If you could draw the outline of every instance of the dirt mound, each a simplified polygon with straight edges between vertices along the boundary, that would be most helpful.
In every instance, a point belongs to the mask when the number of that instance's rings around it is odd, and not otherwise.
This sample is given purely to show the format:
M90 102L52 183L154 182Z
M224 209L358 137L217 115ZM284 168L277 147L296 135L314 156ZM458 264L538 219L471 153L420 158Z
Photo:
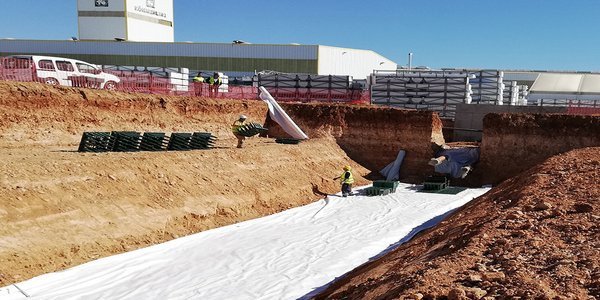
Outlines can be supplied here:
M317 299L477 299L484 297L492 299L600 299L600 234L598 204L600 197L600 185L596 182L600 177L600 148L585 148L552 157L540 165L502 183L487 194L463 207L439 225L425 232L381 259L357 268L320 295Z
M339 192L339 183L330 179L340 174L342 165L352 164L358 185L369 183L362 176L371 172L350 159L330 135L293 145L276 144L271 138L250 138L243 149L235 149L237 141L230 131L230 125L241 114L246 114L250 120L261 122L266 119L267 107L260 101L218 100L121 93L61 87L52 87L31 83L0 82L0 224L0 285L14 283L48 272L56 271L109 255L132 250L204 230L263 216L308 203L321 198L323 193ZM113 130L176 132L207 131L219 137L215 149L194 151L111 153L77 153L76 149L84 131L108 131Z

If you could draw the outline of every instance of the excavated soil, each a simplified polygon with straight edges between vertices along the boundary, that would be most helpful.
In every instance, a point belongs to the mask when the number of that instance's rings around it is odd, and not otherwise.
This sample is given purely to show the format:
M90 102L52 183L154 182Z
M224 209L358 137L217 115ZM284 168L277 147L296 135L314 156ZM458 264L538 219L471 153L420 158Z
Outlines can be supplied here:
M296 145L276 144L272 138L286 135L268 116L264 102L133 94L49 86L30 83L0 82L0 275L0 286L16 283L44 273L62 270L91 260L148 246L189 234L266 215L309 203L340 188L334 180L343 165L352 165L358 186L377 178L377 171L395 159L399 150L407 151L400 175L404 182L419 182L434 171L427 163L437 146L443 143L442 122L435 113L345 105L281 104L311 139ZM446 220L391 253L348 274L317 298L348 299L460 299L490 297L504 299L600 299L598 213L600 158L600 144L600 117L508 115L487 115L484 126L480 163L463 183L475 186L484 183L500 183L490 193L463 207ZM196 151L80 153L76 149L84 131L110 131L175 132L208 131L219 138L214 149ZM264 137L250 138L243 149L237 149L229 126L241 113L271 129ZM553 156L580 147L591 147ZM456 142L455 146L478 146Z
M250 121L262 123L268 120L266 104L261 101L219 100L190 97L173 97L47 86L33 83L0 82L0 224L0 286L22 281L44 273L65 269L94 259L143 247L204 230L271 214L320 199L326 193L338 193L339 183L330 179L339 175L342 166L350 164L353 168L357 186L370 183L363 177L373 173L348 156L339 140L350 132L358 142L370 141L371 147L363 151L355 150L354 155L364 160L373 149L378 135L395 136L394 127L416 126L402 123L409 119L419 123L420 130L409 134L419 134L423 145L413 143L415 148L427 149L437 134L435 126L438 117L431 113L410 117L410 112L394 109L379 110L385 114L403 118L392 124L369 124L367 119L353 118L352 122L342 121L360 107L338 106L338 111L332 111L330 106L309 105L309 113L340 121L331 126L324 121L317 126L301 125L312 138L297 145L276 144L272 138L256 137L248 139L243 149L234 148L237 141L230 131L230 125L241 114L247 115ZM83 132L112 130L151 132L210 132L219 138L214 149L194 151L81 153L76 151ZM268 136L279 136L275 127ZM393 141L399 149L404 146L397 141ZM394 152L387 163L396 158Z
M485 195L463 207L435 228L428 230L381 259L362 266L348 274L316 299L479 299L483 298L490 299L600 299L600 215L599 210L600 192L600 147L575 150L555 156L532 168L504 182Z

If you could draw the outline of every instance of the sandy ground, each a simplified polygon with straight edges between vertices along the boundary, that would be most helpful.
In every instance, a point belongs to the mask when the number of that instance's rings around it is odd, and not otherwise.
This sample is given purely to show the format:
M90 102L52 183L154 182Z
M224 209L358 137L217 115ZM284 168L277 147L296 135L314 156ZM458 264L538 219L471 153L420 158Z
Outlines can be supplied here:
M102 257L158 243L192 233L270 214L320 199L323 193L335 192L340 187L330 179L340 174L340 166L351 164L358 185L369 183L363 177L377 172L363 168L349 157L363 160L366 155L362 142L369 142L367 150L377 149L375 136L385 137L393 143L394 123L384 130L367 124L367 119L377 115L378 109L353 110L349 115L366 118L348 136L354 143L344 140L344 134L332 135L331 131L344 132L346 122L341 122L327 131L310 133L317 138L297 145L278 145L270 138L251 138L243 150L234 148L235 140L228 127L239 114L247 114L250 120L261 122L266 119L267 106L258 101L241 101L131 94L59 87L49 87L38 84L0 82L0 258L0 286L19 282L44 273L60 270ZM347 275L318 298L347 299L550 299L600 299L600 247L598 201L600 197L600 148L587 148L555 156L515 177L506 180L487 195L463 208L440 225L418 236L392 253ZM83 132L112 130L175 132L208 131L219 137L216 149L201 151L146 153L79 153L75 151ZM580 135L594 143L598 137L579 127L578 131L568 131L563 137ZM303 120L325 115L321 106L311 106ZM544 148L531 152L541 158L549 143L550 134L537 137L544 140ZM586 124L597 124L597 119L578 118ZM363 127L378 135L361 136ZM511 158L506 164L518 165L518 158ZM573 147L565 137L560 145ZM428 159L426 150L416 153ZM433 122L427 120L427 131ZM340 143L353 146L344 149ZM431 133L422 140L429 141Z
M294 145L276 144L273 138L250 138L243 149L235 149L236 140L230 132L230 124L242 113L259 122L265 119L267 108L262 102L179 98L126 94L17 83L0 82L0 195L0 285L14 283L48 272L60 270L94 259L143 247L192 233L270 214L308 203L321 198L321 193L337 192L339 185L330 178L340 175L342 166L348 164L354 167L357 184L369 183L361 175L369 172L350 160L333 139L321 138ZM125 130L175 132L208 131L219 137L215 149L177 152L87 153L75 152L83 131Z

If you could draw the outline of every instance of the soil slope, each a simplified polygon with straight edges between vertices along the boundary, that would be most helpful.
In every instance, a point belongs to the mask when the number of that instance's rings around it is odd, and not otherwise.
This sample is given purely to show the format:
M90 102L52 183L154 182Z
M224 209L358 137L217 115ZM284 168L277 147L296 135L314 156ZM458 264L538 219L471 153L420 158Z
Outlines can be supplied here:
M575 150L549 158L542 164L504 182L485 195L465 206L434 228L425 232L381 259L360 267L348 274L316 299L479 299L485 297L491 299L600 299L600 215L598 208L600 197L600 147Z
M236 140L230 131L230 124L242 113L249 116L249 120L261 122L265 119L268 107L261 101L218 100L121 93L40 85L31 83L0 82L0 225L0 286L18 282L48 272L56 271L102 257L154 244L192 233L274 213L322 198L321 193L337 192L340 184L330 179L341 174L341 166L351 164L358 185L369 183L362 176L370 172L351 160L332 138L326 135L295 145L276 144L272 138L250 138L243 149L235 149ZM216 148L208 150L188 151L113 153L76 153L83 131L108 131L112 130L175 132L208 131L219 137Z

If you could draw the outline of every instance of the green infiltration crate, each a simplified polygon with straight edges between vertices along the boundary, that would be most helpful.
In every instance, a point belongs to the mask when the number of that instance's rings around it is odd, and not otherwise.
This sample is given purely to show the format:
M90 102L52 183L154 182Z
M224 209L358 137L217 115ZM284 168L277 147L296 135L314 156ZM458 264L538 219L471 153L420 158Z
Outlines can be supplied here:
M193 149L207 149L214 146L216 139L211 133L203 132L194 132L191 138L190 143L190 148Z
M289 138L276 138L275 141L276 143L285 144L298 144L302 141L301 139Z
M447 178L442 176L429 176L425 181L423 184L423 190L429 191L433 191L442 190L448 187L449 186L449 182Z
M140 149L140 145L142 140L142 136L140 132L126 131L113 131L110 135L114 137L114 142L113 146L112 151L118 152L122 152L139 151Z
M110 132L84 132L81 139L78 150L80 152L100 152L111 151L113 147L113 138Z
M368 187L370 188L366 188L366 192L367 196L376 196L387 195L393 192L391 188L373 187Z
M142 140L140 146L140 150L145 151L163 151L167 149L168 143L168 139L164 133L156 132L145 132L142 137Z
M190 143L192 138L192 134L190 133L172 133L170 137L169 143L167 149L170 150L188 150L192 149Z
M449 187L439 190L420 190L419 192L429 193L446 194L450 194L454 195L459 193L467 189L468 188L462 187Z
M390 188L392 192L396 192L397 186L398 188L399 182L397 181L392 181L378 180L373 182L373 187L386 188Z
M238 133L243 136L248 137L249 137L268 131L268 129L257 123L252 122L243 125L238 129Z

